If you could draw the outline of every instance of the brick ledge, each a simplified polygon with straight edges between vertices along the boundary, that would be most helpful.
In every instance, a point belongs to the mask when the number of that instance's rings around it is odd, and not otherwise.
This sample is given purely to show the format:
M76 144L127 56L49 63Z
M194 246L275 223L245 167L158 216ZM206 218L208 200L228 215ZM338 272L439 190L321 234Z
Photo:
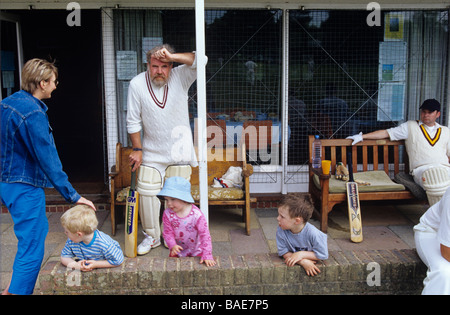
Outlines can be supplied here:
M421 294L422 282L426 274L426 268L414 250L379 250L354 252L342 251L330 251L329 259L320 263L321 274L314 277L307 276L301 266L287 267L277 254L260 254L237 256L216 256L218 264L210 269L200 264L198 258L167 258L142 256L126 260L119 268L100 269L87 273L69 270L62 265L57 257L51 258L41 270L35 294L51 295L56 294L161 294L194 295L212 294L219 295L240 295L257 294L261 295L290 294ZM369 286L367 280L375 269L367 268L372 261L379 264L380 286ZM75 285L69 285L71 280Z

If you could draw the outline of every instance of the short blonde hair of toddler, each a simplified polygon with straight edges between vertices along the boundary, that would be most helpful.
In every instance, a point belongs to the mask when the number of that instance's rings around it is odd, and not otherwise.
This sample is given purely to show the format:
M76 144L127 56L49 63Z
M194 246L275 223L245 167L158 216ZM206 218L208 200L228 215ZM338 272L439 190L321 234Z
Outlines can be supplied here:
M85 234L91 234L96 230L98 225L98 221L94 210L88 206L84 205L76 205L65 212L61 217L61 222L62 226L72 233L81 232Z

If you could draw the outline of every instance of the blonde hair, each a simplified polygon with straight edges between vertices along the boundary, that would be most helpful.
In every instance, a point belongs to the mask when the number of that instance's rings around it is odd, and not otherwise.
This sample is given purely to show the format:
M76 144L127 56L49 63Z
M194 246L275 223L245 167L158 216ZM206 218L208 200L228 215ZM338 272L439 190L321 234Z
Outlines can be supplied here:
M58 70L54 63L38 58L34 58L26 62L22 70L21 89L22 89L32 94L37 90L41 81L49 81L54 73L57 79L58 75Z
M98 225L98 221L94 210L88 206L84 205L76 205L65 212L61 217L61 222L62 226L72 233L81 232L85 234L91 234L96 230Z

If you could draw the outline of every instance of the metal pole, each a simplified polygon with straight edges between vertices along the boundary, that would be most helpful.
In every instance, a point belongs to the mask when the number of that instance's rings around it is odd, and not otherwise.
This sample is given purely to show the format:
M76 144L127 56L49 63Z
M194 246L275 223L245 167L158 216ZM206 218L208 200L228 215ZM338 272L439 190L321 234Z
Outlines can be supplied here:
M289 63L289 10L283 10L283 27L282 32L283 36L282 47L282 123L281 127L282 135L281 149L282 149L281 155L282 175L282 181L281 190L282 194L287 194L287 184L286 182L288 170L288 127L288 123L289 119L288 114L289 107L288 105Z
M209 225L208 212L208 195L207 170L206 119L206 66L205 43L205 29L204 6L204 0L195 0L196 42L197 74L197 95L198 129L198 150L199 168L200 202L200 208L206 219Z

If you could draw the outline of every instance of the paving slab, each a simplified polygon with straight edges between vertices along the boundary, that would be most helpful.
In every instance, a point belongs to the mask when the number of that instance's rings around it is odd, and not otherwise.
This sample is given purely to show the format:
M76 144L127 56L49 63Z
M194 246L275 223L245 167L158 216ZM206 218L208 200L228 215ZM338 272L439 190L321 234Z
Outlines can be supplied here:
M376 249L383 249L387 250L400 249L410 249L411 247L407 244L397 235L386 226L363 226L363 241L359 243L355 243L351 242L349 238L343 239L335 239L336 243L341 250L354 251L364 251Z
M233 254L242 255L248 254L265 253L269 253L269 248L263 233L261 229L252 229L250 236L246 235L243 230L239 229L239 230L230 230L231 245Z

